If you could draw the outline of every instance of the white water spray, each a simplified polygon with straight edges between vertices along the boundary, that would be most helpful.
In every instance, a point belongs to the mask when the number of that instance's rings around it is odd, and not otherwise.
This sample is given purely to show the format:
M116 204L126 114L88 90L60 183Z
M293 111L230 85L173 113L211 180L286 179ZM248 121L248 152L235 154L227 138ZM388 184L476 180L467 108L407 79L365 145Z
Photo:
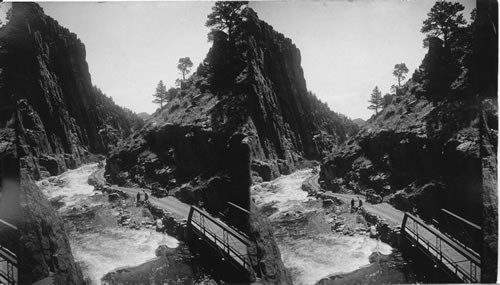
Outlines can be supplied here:
M283 261L287 268L291 268L294 284L305 285L313 284L330 275L351 272L369 264L369 256L374 252L379 252L383 254L389 254L393 251L390 246L382 242L363 236L346 236L336 233L320 233L303 236L299 238L289 236L277 238ZM273 181L254 186L252 190L252 196L258 206L268 203L274 203L274 207L279 210L270 216L271 221L279 219L288 212L300 211L301 214L318 210L316 206L309 206L304 202L315 198L308 197L306 192L301 189L302 182L311 175L311 170L301 170L292 174L280 177ZM298 232L305 229L297 229Z
M119 268L139 265L156 257L154 251L161 245L166 245L171 248L177 248L179 243L175 238L149 229L132 230L127 228L114 227L86 232L69 232L72 251L77 262L81 265L84 276L90 279L93 284L101 284L101 278L107 273ZM82 205L95 206L107 202L94 202L88 198L96 193L87 182L89 175L97 169L97 164L89 164L74 170L70 170L60 175L41 180L37 184L49 199L59 197L64 206L58 210L63 213L74 207L78 207Z

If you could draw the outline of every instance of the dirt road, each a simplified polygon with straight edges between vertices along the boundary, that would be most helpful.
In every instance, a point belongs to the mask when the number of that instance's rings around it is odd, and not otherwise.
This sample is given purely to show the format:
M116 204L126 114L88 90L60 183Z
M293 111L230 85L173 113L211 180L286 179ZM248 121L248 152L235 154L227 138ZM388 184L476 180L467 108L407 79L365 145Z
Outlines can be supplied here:
M141 200L145 199L144 198L143 191L149 194L149 200L152 205L159 207L168 211L183 218L187 218L190 210L190 205L183 203L174 197L168 196L170 197L157 198L152 196L150 189L140 188L133 188L123 187L112 185L111 188L124 192L134 197L138 192L141 193ZM107 182L104 176L105 169L100 169L95 173L93 174L98 183L103 185Z
M399 210L395 208L391 205L387 203L372 204L368 203L362 195L349 194L339 193L327 192L327 194L341 199L347 202L349 202L354 198L356 202L358 196L363 202L363 206L367 211L384 219L390 222L394 225L401 225L403 220L404 212ZM316 188L318 192L321 188L318 182L319 177L318 173L308 178L310 185Z

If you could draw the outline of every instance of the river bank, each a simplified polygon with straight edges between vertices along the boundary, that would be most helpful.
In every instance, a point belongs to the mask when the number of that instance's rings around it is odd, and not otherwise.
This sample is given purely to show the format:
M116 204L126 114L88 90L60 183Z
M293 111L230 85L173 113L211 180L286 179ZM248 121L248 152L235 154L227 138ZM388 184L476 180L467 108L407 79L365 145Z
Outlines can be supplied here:
M384 283L407 283L413 280L411 271L407 267L398 250L379 240L370 238L370 227L361 212L351 211L350 206L338 200L324 199L308 196L307 192L302 190L302 182L312 175L311 170L301 170L270 182L266 182L256 185L252 189L252 196L255 200L256 205L270 218L282 256L285 266L290 270L295 284L356 284L363 283L363 276L379 276L379 278L370 280L380 280Z

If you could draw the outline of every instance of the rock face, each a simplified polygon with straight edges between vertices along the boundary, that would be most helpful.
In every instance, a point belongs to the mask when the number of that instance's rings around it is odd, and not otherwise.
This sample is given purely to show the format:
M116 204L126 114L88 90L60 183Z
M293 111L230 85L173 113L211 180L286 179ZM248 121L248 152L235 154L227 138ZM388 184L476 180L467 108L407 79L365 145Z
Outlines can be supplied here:
M108 159L107 172L115 182L129 182L146 185L156 180L165 186L172 188L191 181L198 176L212 177L216 174L225 175L229 166L238 160L236 146L241 143L248 145L251 158L252 175L268 181L283 173L290 173L302 159L320 158L333 144L342 142L357 131L357 126L346 118L331 111L313 95L307 91L300 62L300 53L291 41L260 20L250 8L244 11L247 20L237 28L234 42L228 42L224 33L215 34L213 45L206 58L192 77L184 82L176 97L172 100L146 124L144 128L132 136L124 145L113 150Z
M85 48L76 35L63 28L54 20L44 14L42 9L36 4L17 3L12 5L12 18L0 31L0 38L2 47L0 67L5 74L6 94L14 97L18 105L20 144L21 157L26 157L27 166L37 179L45 175L56 175L69 168L73 168L85 161L89 153L105 153L121 138L125 137L135 128L142 127L142 120L130 111L117 106L97 88L92 85L85 57Z
M342 142L357 131L357 126L347 118L331 111L311 93L307 91L300 62L300 53L290 40L259 19L253 10L247 8L242 13L246 20L234 30L231 42L223 32L215 32L212 47L194 75L183 83L175 96L166 106L147 121L143 129L135 133L122 145L112 151L107 158L106 173L112 181L121 184L131 183L145 186L158 182L172 194L187 203L200 205L213 212L225 212L230 201L246 209L250 209L250 198L249 187L253 178L267 180L292 172L303 159L317 159L330 150L333 144ZM283 265L276 251L269 252L274 245L270 247L260 248L259 258L269 258L275 268L264 274L263 279L273 283L288 283ZM235 225L246 232L260 232L262 237L270 235L269 229L259 228L262 223L255 220L249 230L243 221L249 219L236 219Z
M448 86L441 80L436 80L447 68L443 62L448 62L440 54L444 53L438 41L430 44L428 53L423 62L424 71L417 71L413 79L401 88L401 95L396 96L378 115L373 117L365 124L357 135L322 163L320 176L328 188L336 191L344 189L360 192L370 188L385 196L389 195L390 201L397 208L407 211L416 210L421 217L427 220L439 217L441 208L445 208L477 224L481 221L482 202L481 198L482 186L480 150L479 111L482 104L470 95L464 96L462 86L470 86L470 79L447 78ZM432 82L439 81L439 88ZM460 96L454 91L461 90ZM450 98L454 93L456 98Z
M19 241L19 284L30 284L51 275L53 276L54 284L84 284L83 276L73 257L68 238L64 228L64 222L51 207L49 202L36 185L30 174L26 168L21 168L21 184L20 203L22 218L19 227L20 236Z
M263 217L259 210L252 206L252 214L250 218L251 232L251 236L255 242L252 246L248 248L250 260L255 271L269 283L266 284L292 284L291 278L281 262L276 262L276 259L281 257L281 254L273 235L273 229L267 219Z
M481 162L479 156L479 130L477 109L469 107L471 102L434 104L425 100L418 100L410 94L397 105L391 105L365 127L337 153L324 161L320 172L322 180L333 190L344 188L357 192L372 188L380 194L386 195L400 191L393 201L400 201L402 197L419 193L419 196L431 194L432 200L425 198L421 208L416 198L406 207L402 207L403 203L396 203L395 206L403 210L410 210L416 206L423 218L437 217L440 208L447 208L477 223L480 219L481 205ZM435 206L428 206L431 200Z
M134 129L142 126L142 120L137 118L132 112L117 106L97 88L92 85L85 57L85 48L75 35L44 14L42 9L36 3L13 3L10 21L0 29L0 90L2 107L10 106L14 114L13 118L5 118L2 110L1 123L11 120L15 125L19 163L16 167L21 170L18 210L22 218L17 223L19 231L18 250L20 284L29 284L52 275L55 284L85 284L81 272L74 260L62 220L51 206L34 182L44 176L56 175L70 168L74 168L90 159L92 153L104 153Z
M15 106L6 101L2 100L3 106L0 121L2 125L0 129L0 173L1 177L0 190L0 218L16 226L18 231L13 232L4 226L0 227L0 241L3 246L8 248L17 255L18 264L18 284L31 284L51 275L55 284L84 284L82 273L74 261L65 231L63 222L51 207L48 201L33 181L32 176L25 167L20 169L16 145L16 134L17 124ZM11 108L4 108L10 104Z
M15 110L4 105L0 105L0 218L3 222L0 222L0 244L18 256L19 246L19 231L15 228L8 226L5 222L15 227L19 227L19 223L22 219L19 207L19 167L19 163L17 157L16 139L15 128ZM0 98L0 103L6 102Z
M474 80L484 81L483 77L473 74L474 68L471 45L472 41L467 35L468 27L461 38L448 50L443 47L441 40L434 38L429 41L429 50L420 68L386 107L366 123L355 137L349 140L335 153L322 162L320 176L327 188L334 191L351 190L359 193L371 188L386 197L389 202L401 210L415 212L426 221L437 219L442 227L445 221L440 210L444 208L482 227L483 242L474 238L474 248L479 249L482 259L482 282L494 282L496 273L498 227L497 208L498 204L497 183L497 156L498 112L496 95L492 98L489 86L496 86L496 81L479 85ZM494 27L485 24L492 34ZM469 235L480 235L469 229ZM463 236L453 235L459 239Z

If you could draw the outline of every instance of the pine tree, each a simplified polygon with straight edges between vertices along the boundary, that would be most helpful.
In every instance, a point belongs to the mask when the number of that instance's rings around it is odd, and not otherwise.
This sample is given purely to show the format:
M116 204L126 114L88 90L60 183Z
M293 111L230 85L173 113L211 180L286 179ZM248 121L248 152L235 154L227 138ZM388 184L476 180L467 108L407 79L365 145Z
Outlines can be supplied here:
M428 18L423 22L423 26L420 31L428 34L428 37L434 36L435 37L441 37L445 48L448 48L450 37L463 26L466 24L466 21L461 13L465 8L462 4L445 1L437 1L431 9L431 11L427 14ZM426 45L426 41L424 41L424 46Z
M163 103L167 101L167 94L166 87L163 83L161 79L156 88L156 92L153 95L155 98L152 102L156 104L160 104L160 108L164 107L163 106Z
M371 109L375 110L377 116L379 108L380 109L383 108L384 102L382 95L378 88L378 86L376 86L372 92L370 100L368 101L370 104L367 109Z
M183 79L183 81L185 81L185 77L191 70L191 66L192 68L193 64L189 57L183 57L185 58L180 58L178 63L177 68L181 71Z
M227 29L228 40L231 41L234 29L241 21L241 12L244 6L248 5L248 1L217 1L212 9L212 13L208 15L207 21L205 25L208 27L213 27L211 34L215 30L223 30Z
M398 87L401 87L401 81L405 79L406 75L409 71L405 63L399 63L401 64L396 64L394 67L393 74L398 80Z

